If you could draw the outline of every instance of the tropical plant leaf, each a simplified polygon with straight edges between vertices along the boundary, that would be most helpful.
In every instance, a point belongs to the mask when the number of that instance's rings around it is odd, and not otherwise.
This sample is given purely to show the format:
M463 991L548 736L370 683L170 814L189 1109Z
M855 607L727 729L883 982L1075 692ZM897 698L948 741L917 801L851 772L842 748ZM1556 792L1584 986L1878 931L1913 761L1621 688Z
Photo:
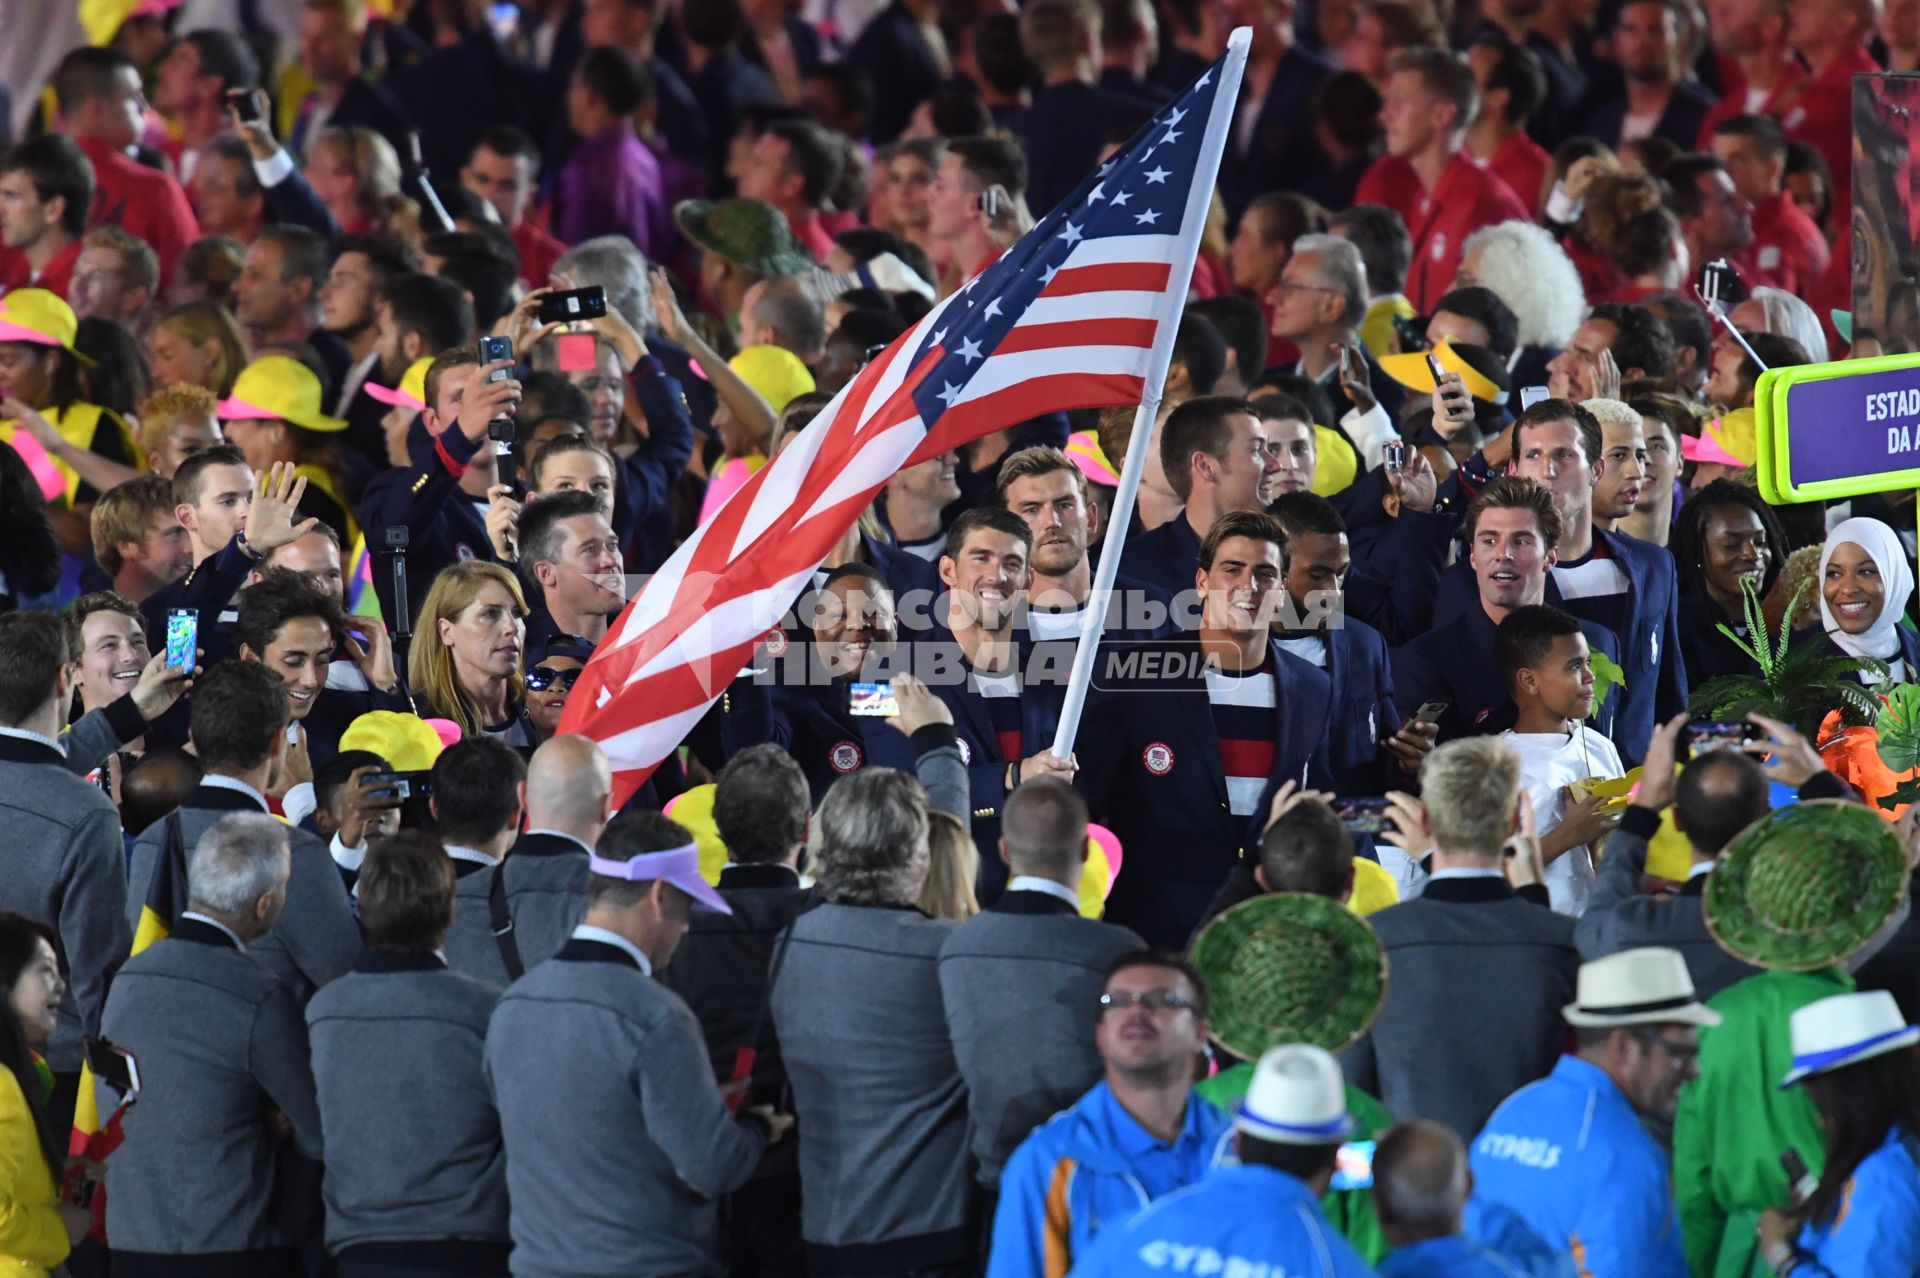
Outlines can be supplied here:
M1605 702L1610 692L1616 687L1624 688L1626 684L1624 670L1603 652L1590 652L1591 665L1595 681L1593 709L1590 713L1589 718L1597 714Z
M1920 688L1909 682L1893 686L1888 692L1885 705L1878 718L1878 751L1883 762L1894 772L1906 772L1920 766Z
M1765 680L1750 675L1737 674L1717 677L1693 689L1690 697L1689 713L1695 717L1719 717L1726 706L1737 700L1772 701L1772 692Z
M1757 637L1760 646L1758 650L1735 630L1724 622L1718 622L1715 627L1736 647L1764 671L1769 667L1771 659L1765 631L1756 632L1749 628L1749 634Z

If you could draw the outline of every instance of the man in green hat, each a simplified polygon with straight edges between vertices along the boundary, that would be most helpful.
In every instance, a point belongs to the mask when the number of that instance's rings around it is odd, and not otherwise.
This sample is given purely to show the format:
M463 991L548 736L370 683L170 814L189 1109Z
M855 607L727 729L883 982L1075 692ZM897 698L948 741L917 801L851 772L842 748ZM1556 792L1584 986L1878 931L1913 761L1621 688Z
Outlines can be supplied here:
M674 222L688 241L701 250L700 280L703 293L714 308L734 325L745 295L753 285L765 279L809 274L816 266L794 237L786 216L773 205L759 199L733 198L719 201L687 200L674 207Z
M1371 928L1338 901L1318 894L1274 893L1250 899L1222 913L1194 940L1193 957L1215 998L1208 1034L1216 1047L1241 1062L1195 1086L1196 1094L1229 1113L1249 1089L1257 1060L1268 1048L1287 1043L1304 1043L1337 1054L1360 1036L1372 1022L1385 998L1387 958ZM1376 1264L1389 1250L1367 1189L1331 1189L1321 1200L1322 1212L1370 1264ZM1346 1106L1355 1123L1355 1139L1373 1139L1393 1125L1395 1118L1378 1100L1347 1083ZM1317 804L1302 804L1309 818Z
M1791 1148L1816 1176L1822 1165L1824 1144L1817 1115L1803 1092L1776 1085L1792 1065L1791 1015L1811 1002L1855 989L1846 962L1884 940L1904 916L1913 854L1879 815L1859 803L1821 799L1773 811L1733 840L1707 881L1703 914L1717 943L1736 958L1765 970L1722 991L1707 1002L1722 1022L1700 1032L1699 1078L1681 1093L1673 1130L1673 1181L1689 1269L1696 1278L1723 1278L1768 1272L1758 1253L1755 1228L1760 1212L1794 1200L1781 1155Z

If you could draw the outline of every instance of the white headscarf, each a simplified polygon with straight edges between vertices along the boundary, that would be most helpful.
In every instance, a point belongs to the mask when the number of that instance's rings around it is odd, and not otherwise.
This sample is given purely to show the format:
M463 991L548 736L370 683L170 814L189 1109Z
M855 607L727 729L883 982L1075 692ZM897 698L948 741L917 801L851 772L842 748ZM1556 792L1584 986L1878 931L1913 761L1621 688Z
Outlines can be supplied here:
M1899 536L1886 523L1872 518L1856 517L1844 520L1828 532L1820 557L1817 583L1820 615L1828 637L1843 651L1855 657L1869 657L1887 661L1898 660L1902 650L1897 628L1916 583ZM1869 629L1855 636L1842 631L1826 600L1824 589L1825 571L1837 545L1850 542L1862 548L1878 567L1885 587L1882 608Z

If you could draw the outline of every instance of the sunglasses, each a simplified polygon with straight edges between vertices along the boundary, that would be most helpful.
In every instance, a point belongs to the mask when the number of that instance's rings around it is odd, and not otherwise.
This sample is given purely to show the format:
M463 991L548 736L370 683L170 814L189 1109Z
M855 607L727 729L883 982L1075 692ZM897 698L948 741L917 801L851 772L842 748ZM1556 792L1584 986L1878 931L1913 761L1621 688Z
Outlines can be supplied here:
M570 690L582 670L578 669L557 670L549 666L541 665L528 670L526 677L526 686L533 691L544 691L550 687L562 691Z

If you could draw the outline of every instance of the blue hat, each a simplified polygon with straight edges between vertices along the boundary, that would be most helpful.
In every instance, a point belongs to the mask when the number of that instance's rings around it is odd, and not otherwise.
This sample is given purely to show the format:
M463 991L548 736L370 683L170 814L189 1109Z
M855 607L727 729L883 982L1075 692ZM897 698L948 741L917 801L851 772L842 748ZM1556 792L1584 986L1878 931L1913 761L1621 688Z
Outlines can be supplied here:
M592 642L580 636L562 633L557 633L547 637L530 650L526 663L530 669L550 657L571 657L584 663L590 659L596 647Z
M1344 1077L1334 1057L1322 1048L1298 1043L1272 1047L1260 1057L1246 1096L1236 1110L1235 1127L1243 1135L1289 1145L1325 1145L1343 1142L1357 1127L1347 1110Z
M1829 996L1795 1010L1790 1017L1793 1064L1780 1087L1790 1087L1810 1075L1841 1068L1920 1042L1920 1027L1908 1027L1892 994L1883 990Z

